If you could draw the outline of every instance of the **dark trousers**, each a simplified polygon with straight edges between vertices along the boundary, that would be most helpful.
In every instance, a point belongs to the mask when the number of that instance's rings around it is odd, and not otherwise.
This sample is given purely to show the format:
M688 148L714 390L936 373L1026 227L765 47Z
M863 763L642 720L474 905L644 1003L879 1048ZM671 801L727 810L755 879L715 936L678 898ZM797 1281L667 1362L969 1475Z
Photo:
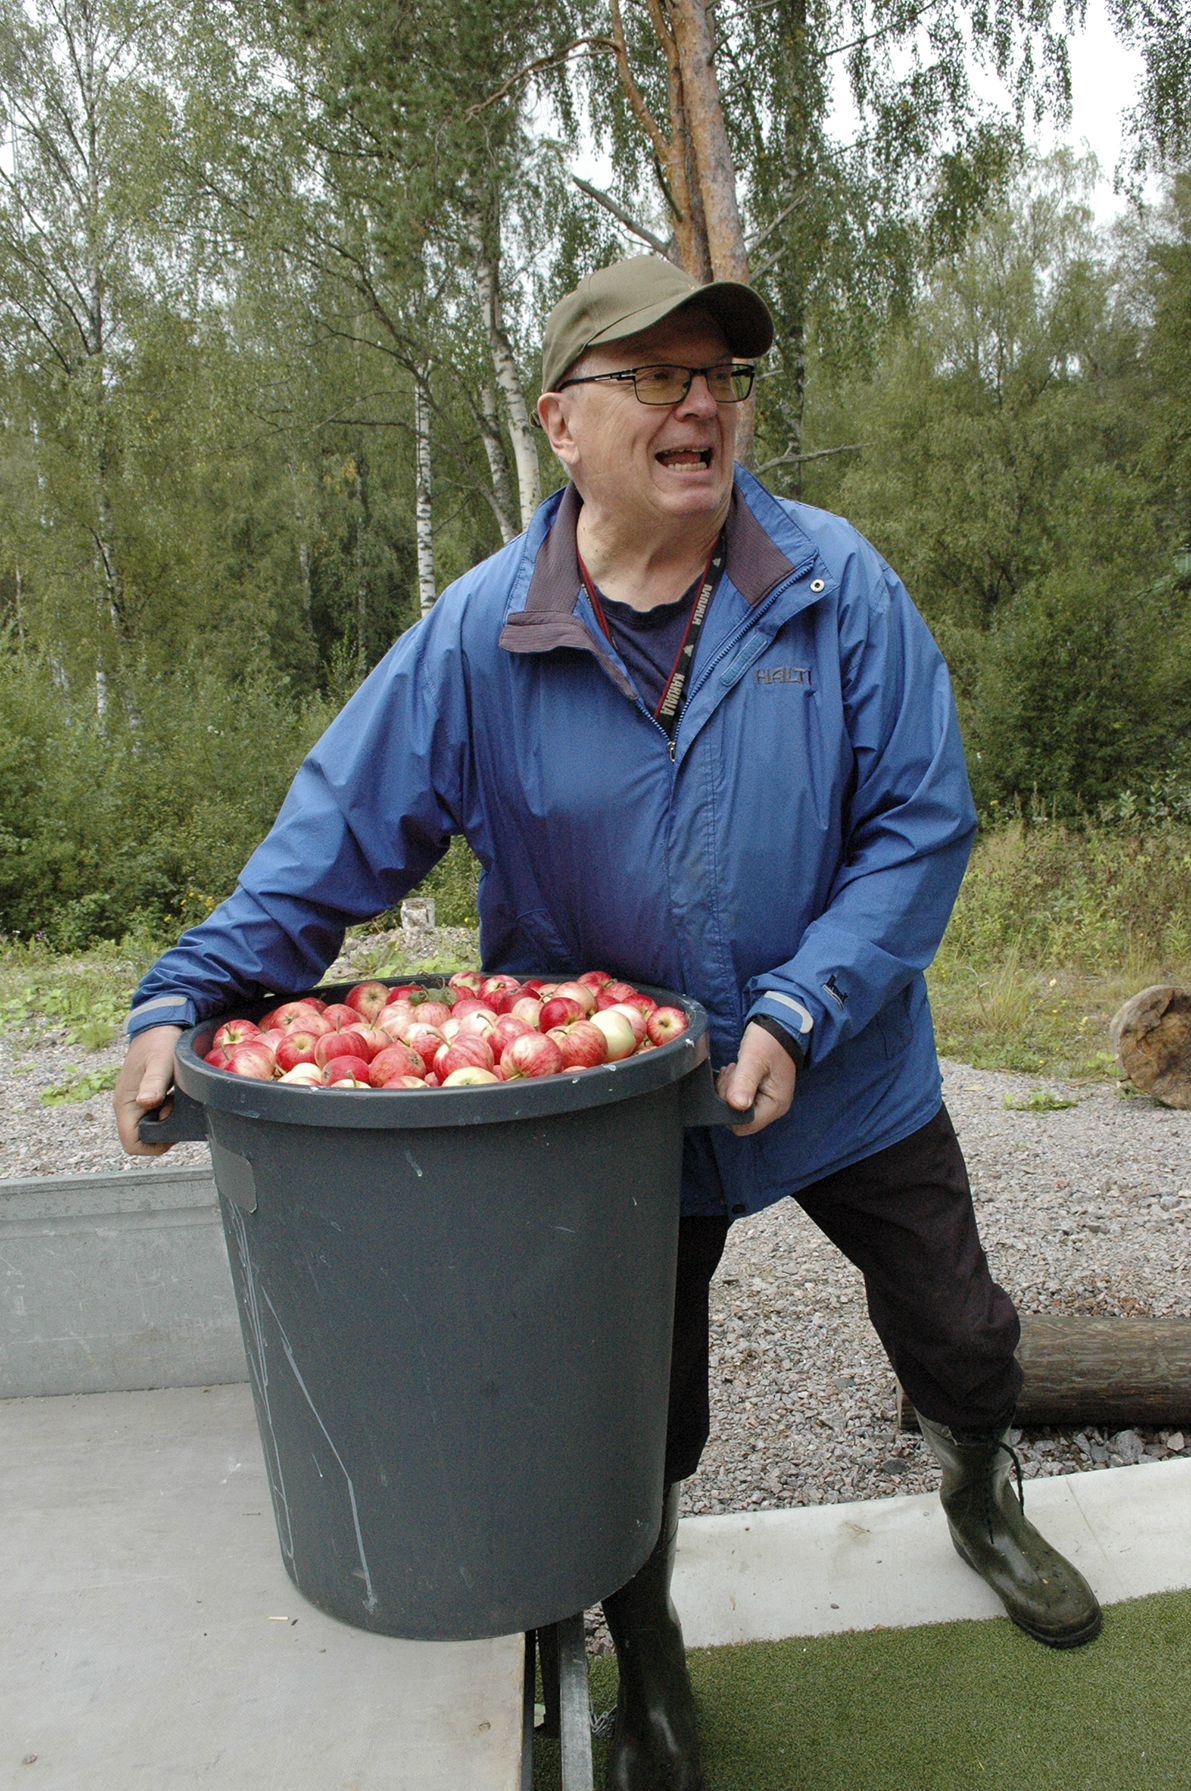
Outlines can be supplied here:
M869 1315L907 1396L923 1415L957 1430L983 1430L1008 1419L1022 1384L1014 1354L1021 1330L1010 1297L992 1280L979 1238L964 1159L945 1106L932 1121L905 1140L800 1192L798 1204L864 1275ZM723 1252L728 1218L683 1218L680 1228L666 1460L666 1483L693 1475L709 1433L709 1284Z

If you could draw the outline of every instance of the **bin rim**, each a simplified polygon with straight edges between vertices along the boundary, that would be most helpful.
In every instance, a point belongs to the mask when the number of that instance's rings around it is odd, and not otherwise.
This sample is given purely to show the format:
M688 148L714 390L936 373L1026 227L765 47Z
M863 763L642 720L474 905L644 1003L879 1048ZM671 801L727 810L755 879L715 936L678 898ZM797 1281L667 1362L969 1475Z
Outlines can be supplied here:
M657 1090L686 1077L710 1057L709 1024L705 1008L691 997L640 982L634 986L661 1004L677 1006L688 1016L688 1031L645 1054L582 1070L563 1071L552 1076L452 1089L375 1090L297 1087L237 1076L203 1061L215 1031L227 1018L260 1016L289 996L240 1003L189 1028L175 1047L175 1084L192 1101L209 1109L276 1124L359 1130L404 1130L504 1123L548 1117L612 1104ZM369 978L391 986L444 987L444 978L410 975L403 978ZM362 979L320 986L305 992L333 1002Z

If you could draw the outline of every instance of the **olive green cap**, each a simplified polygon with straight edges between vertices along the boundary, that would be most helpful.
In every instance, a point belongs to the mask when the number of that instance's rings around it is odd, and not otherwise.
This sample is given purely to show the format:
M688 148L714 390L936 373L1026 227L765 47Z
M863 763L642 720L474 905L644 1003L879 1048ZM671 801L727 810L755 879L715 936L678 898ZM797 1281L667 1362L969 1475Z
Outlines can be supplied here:
M668 260L650 254L616 262L591 274L555 306L547 321L543 340L542 391L552 391L581 354L591 346L627 338L651 327L692 302L713 316L725 334L731 354L752 357L767 352L775 334L770 313L759 295L743 283L724 280L702 285Z

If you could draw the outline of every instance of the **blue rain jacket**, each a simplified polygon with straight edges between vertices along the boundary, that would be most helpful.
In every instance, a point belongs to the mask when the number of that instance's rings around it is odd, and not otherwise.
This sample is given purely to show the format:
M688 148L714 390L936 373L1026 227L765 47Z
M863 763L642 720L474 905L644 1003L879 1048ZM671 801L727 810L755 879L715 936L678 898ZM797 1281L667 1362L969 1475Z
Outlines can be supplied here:
M684 1212L752 1212L908 1136L938 1112L941 1088L923 972L937 949L965 868L976 825L946 665L899 579L845 520L774 496L738 468L724 574L705 621L674 746L640 701L581 588L573 536L579 501L571 486L542 504L525 534L451 586L373 671L302 764L271 833L249 860L236 893L156 964L140 986L128 1029L198 1020L241 999L309 989L337 954L345 927L394 906L422 879L461 831L480 860L481 955L486 968L521 973L593 969L686 992L709 1010L714 1064L732 1061L748 1017L765 1013L797 1037L808 1055L788 1115L749 1139L718 1128L696 1136L684 1180Z

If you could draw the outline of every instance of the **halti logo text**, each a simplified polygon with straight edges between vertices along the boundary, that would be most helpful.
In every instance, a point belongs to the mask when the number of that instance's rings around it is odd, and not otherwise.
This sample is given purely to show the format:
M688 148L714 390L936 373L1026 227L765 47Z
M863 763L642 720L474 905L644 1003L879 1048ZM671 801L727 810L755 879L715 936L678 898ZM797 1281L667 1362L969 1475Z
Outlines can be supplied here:
M781 684L809 684L809 669L795 666L781 666L768 669L760 668L755 671L755 681L758 685Z

